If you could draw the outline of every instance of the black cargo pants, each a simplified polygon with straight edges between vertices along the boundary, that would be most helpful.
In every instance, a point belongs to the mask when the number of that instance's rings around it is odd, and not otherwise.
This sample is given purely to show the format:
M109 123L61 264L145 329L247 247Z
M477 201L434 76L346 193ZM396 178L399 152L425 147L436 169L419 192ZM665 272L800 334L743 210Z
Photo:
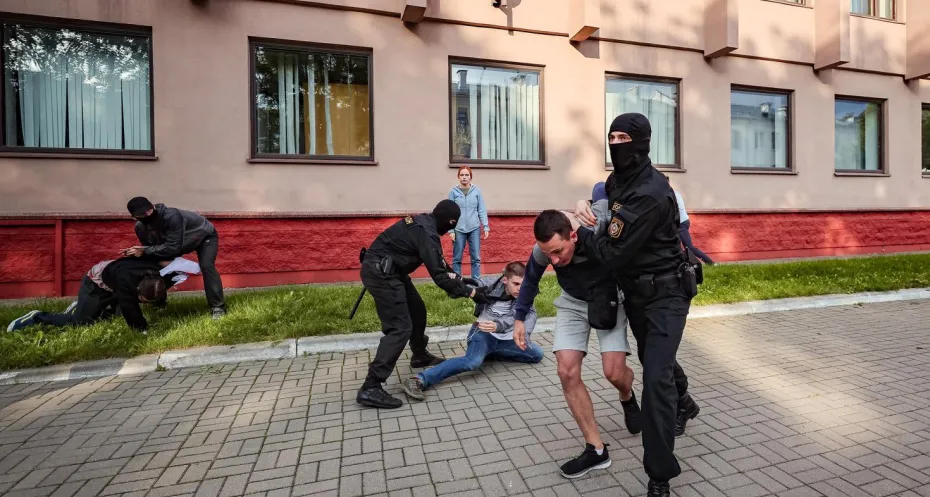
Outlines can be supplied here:
M199 265L201 270L206 298L211 309L225 309L225 303L221 278L215 264L218 253L218 235L214 230L214 233L205 239L196 249Z
M369 371L362 388L364 389L380 385L390 377L398 360L409 340L411 349L415 354L425 352L428 339L425 335L427 313L424 303L408 275L386 275L382 273L376 262L369 258L363 261L360 273L363 284L374 300L378 316L382 324L382 337L373 361L369 364Z
M82 278L77 297L77 305L72 313L61 313L61 314L41 312L34 316L34 321L38 323L61 327L76 325L86 325L115 314L116 300L114 294L100 287L86 275Z
M625 299L623 305L637 346L639 358L643 368L642 417L642 438L644 449L643 463L646 474L651 478L660 481L668 481L682 473L674 453L675 435L679 398L687 393L688 379L676 358L692 300L685 295L678 278L656 279L653 296L638 294L635 288L624 288Z

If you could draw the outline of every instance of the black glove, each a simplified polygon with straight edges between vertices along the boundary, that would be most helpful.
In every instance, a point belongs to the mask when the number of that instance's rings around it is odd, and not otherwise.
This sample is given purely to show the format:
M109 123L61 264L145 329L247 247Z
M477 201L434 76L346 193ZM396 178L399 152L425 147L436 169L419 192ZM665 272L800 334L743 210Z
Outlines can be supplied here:
M470 298L477 304L486 304L489 302L487 297L488 289L485 287L473 287L475 294Z
M470 278L462 278L463 283L476 287L481 287L481 285L479 281L473 278L469 277Z

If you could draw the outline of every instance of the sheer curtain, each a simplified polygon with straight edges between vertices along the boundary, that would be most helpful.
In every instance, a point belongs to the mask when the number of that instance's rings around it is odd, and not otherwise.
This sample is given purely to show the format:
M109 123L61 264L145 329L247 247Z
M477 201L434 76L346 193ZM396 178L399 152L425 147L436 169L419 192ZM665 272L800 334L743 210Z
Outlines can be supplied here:
M869 15L871 9L870 5L872 0L851 0L851 12L858 14Z
M70 31L18 26L6 26L8 41L5 47L5 87L6 145L11 146L57 148L151 150L149 72L147 49L142 50L145 40L131 40L127 37L92 35Z
M460 158L491 160L538 161L540 145L539 72L485 67L452 65L453 89L452 108L453 124L453 156Z
M676 144L676 127L678 96L677 84L669 83L647 82L634 80L608 79L606 85L606 131L615 117L623 113L634 112L641 113L649 119L652 131L650 156L654 164L677 165ZM605 144L607 162L609 162L609 146Z

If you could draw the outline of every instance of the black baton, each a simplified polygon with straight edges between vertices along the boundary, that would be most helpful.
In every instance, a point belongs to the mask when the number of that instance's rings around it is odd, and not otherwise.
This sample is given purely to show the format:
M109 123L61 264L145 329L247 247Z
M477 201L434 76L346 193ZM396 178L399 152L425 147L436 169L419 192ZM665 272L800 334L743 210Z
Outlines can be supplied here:
M349 315L348 320L352 320L365 294L367 290L367 288L363 286L363 288L358 297Z

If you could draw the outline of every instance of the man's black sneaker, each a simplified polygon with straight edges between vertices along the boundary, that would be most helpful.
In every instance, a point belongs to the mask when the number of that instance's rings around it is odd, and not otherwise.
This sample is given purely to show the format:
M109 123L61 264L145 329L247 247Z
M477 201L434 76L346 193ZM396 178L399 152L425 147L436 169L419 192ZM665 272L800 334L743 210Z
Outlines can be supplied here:
M370 407L391 409L400 407L403 405L402 401L390 395L379 385L367 389L363 388L359 390L356 399L359 404Z
M420 353L414 353L411 358L410 365L411 368L423 368L437 365L443 362L445 359L436 356L427 351L424 351Z
M641 432L641 426L639 418L641 411L635 396L635 392L631 392L631 396L630 400L626 401L621 400L621 405L623 409L625 424L628 430L632 434L637 434Z
M580 455L561 466L560 471L563 476L571 479L583 476L592 470L608 468L611 464L611 462L608 451L608 444L604 443L603 453L598 455L594 446L588 443L585 448L584 452Z
M401 386L407 396L419 400L425 400L425 393L421 383L418 377L414 376L402 382Z
M649 479L648 486L647 497L670 497L670 486L668 482L661 482L651 479Z
M679 402L679 406L677 415L676 430L675 429L676 437L684 434L686 425L689 420L693 419L701 412L699 407L689 394L686 394Z

